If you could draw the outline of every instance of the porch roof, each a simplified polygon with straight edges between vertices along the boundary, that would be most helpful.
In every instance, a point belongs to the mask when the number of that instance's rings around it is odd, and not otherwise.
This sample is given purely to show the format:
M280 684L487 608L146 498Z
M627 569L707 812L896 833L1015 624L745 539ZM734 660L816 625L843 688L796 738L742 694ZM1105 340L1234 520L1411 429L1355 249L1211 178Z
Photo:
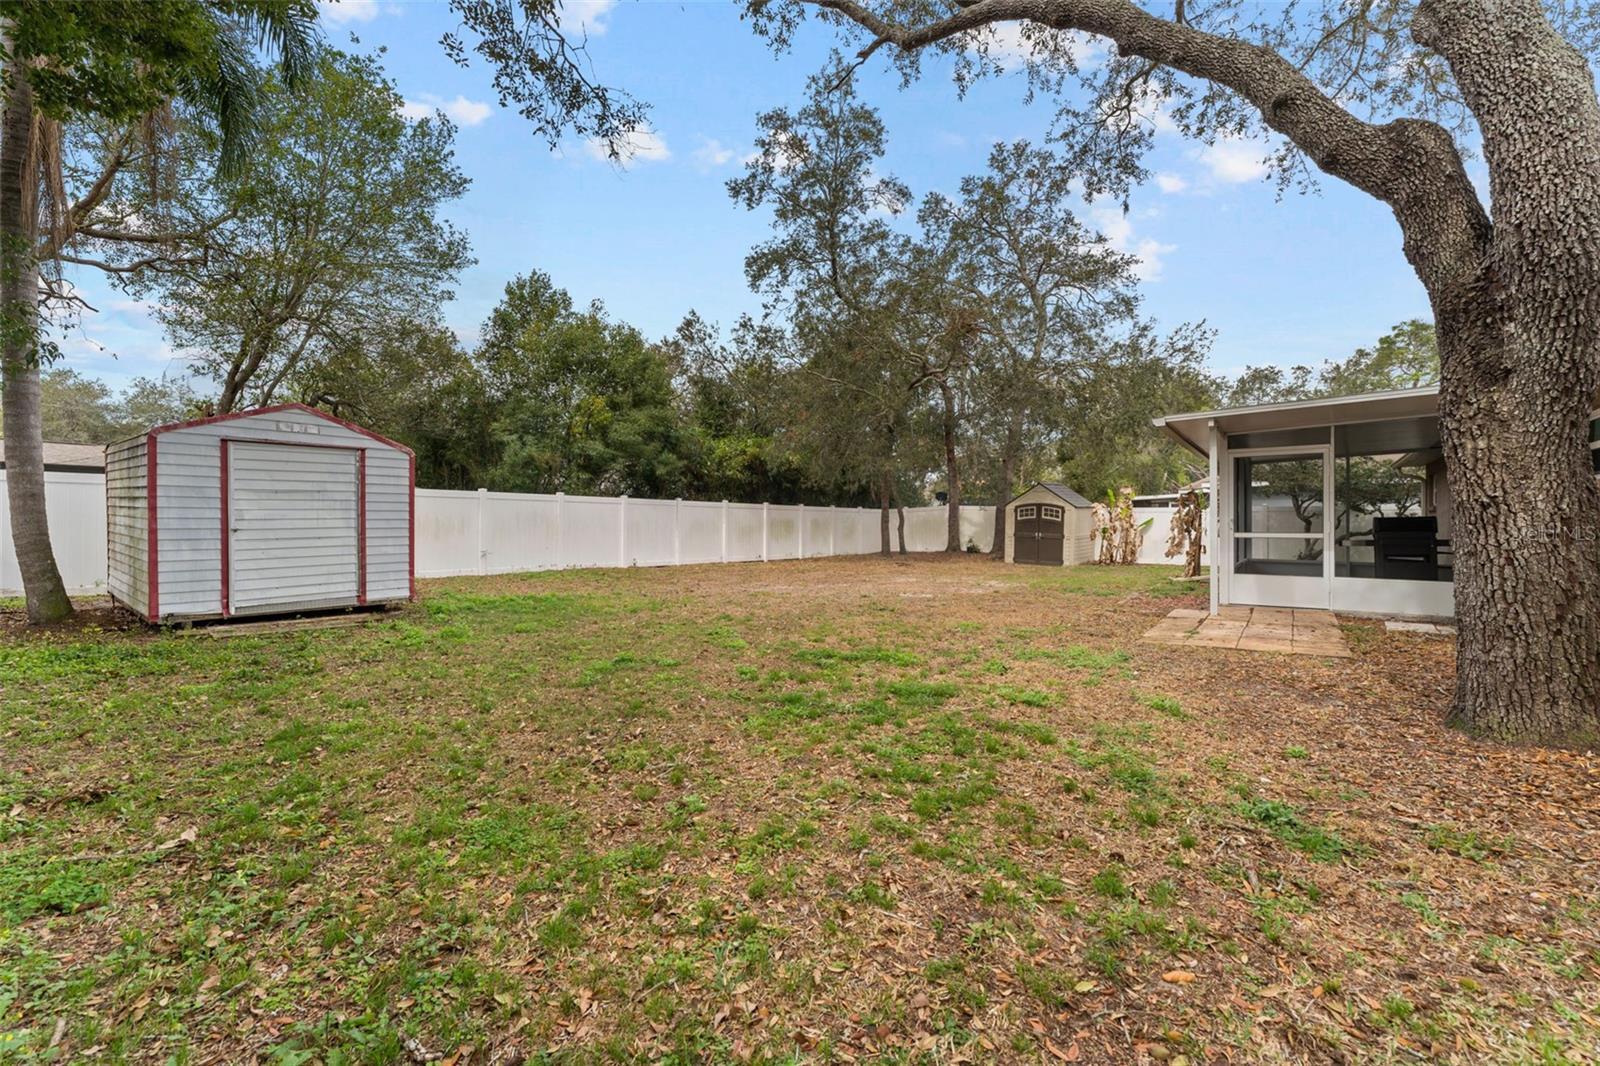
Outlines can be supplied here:
M1209 428L1213 422L1225 434L1379 421L1433 415L1438 411L1438 385L1420 388L1251 406L1171 415L1154 419L1153 424L1202 456L1208 456Z

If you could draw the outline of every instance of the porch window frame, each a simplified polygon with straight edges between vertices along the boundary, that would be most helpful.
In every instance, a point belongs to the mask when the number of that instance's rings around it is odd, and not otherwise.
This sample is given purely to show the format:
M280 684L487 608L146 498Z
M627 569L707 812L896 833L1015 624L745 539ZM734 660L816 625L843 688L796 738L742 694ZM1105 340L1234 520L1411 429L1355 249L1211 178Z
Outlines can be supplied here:
M1226 479L1229 507L1218 509L1226 515L1227 531L1218 565L1225 588L1221 591L1227 602L1232 602L1232 587L1236 557L1235 546L1240 539L1271 539L1304 540L1315 537L1322 541L1322 579L1327 601L1331 603L1334 577L1334 554L1331 549L1334 537L1334 425L1326 425L1327 441L1318 445L1295 445L1225 450L1226 461L1217 464ZM1238 491L1235 459L1313 457L1322 459L1323 485L1322 529L1320 534L1302 531L1284 533L1242 532L1237 529Z

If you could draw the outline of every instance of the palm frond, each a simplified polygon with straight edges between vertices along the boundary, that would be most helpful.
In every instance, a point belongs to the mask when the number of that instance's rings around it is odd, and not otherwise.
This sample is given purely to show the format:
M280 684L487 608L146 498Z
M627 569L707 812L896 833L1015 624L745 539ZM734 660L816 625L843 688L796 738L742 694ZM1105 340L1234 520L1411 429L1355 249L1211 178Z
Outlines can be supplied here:
M238 15L243 24L253 31L257 47L276 55L279 71L286 85L293 89L313 75L322 39L317 26L317 9L312 0L255 0L241 6Z
M206 69L189 71L180 92L187 102L215 116L221 136L219 171L224 178L237 175L262 135L265 75L257 63L260 50L276 55L278 71L285 85L295 88L314 76L321 42L313 0L230 0L208 8L215 25L215 61Z
M187 103L215 117L221 137L219 171L223 177L236 176L259 138L262 126L263 74L255 64L251 44L238 21L218 17L214 42L214 57L211 63L186 69L181 75L178 95Z

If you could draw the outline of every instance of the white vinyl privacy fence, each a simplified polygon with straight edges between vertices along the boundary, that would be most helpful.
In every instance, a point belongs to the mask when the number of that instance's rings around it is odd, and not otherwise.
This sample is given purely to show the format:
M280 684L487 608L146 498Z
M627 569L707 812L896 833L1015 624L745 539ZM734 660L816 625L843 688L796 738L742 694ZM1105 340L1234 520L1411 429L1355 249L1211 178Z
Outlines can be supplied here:
M563 568L641 566L789 559L871 553L879 550L879 511L871 509L430 490L416 490L416 573L422 578ZM65 582L74 594L104 593L107 573L105 479L98 473L49 472L47 494L52 539ZM906 550L919 552L943 550L946 540L946 508L937 506L906 509ZM0 468L0 595L20 595L21 583L12 549L4 470ZM1154 518L1139 556L1139 563L1175 563L1163 557L1172 510L1140 508L1136 519ZM961 539L987 553L993 540L993 507L966 506L961 509ZM899 549L897 523L891 514L891 542Z
M101 473L50 471L46 477L47 516L57 562L69 591L75 594L103 593L106 589L107 571L107 536L105 479ZM13 548L5 469L0 469L0 595L11 596L22 594L22 585Z
M1182 555L1170 559L1164 556L1171 528L1171 520L1176 511L1172 508L1158 508L1134 508L1134 519L1136 523L1152 520L1146 532L1136 562L1142 564L1183 565ZM1209 562L1208 553L1202 550L1202 563Z
M794 559L871 553L880 549L880 512L874 509L508 493L417 490L416 569L419 578L565 568L666 565ZM930 507L906 510L906 542L908 551L942 551L946 542L946 508ZM962 507L962 541L987 552L993 537L993 508ZM891 515L891 541L898 551L897 523Z

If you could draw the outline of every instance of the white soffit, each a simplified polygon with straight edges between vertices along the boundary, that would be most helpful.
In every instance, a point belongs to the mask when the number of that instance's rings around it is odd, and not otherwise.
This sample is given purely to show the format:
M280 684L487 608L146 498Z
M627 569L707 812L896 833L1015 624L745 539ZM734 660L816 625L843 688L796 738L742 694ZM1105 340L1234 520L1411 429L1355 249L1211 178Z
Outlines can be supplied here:
M1224 434L1278 430L1437 415L1438 406L1438 386L1226 409L1172 415L1154 419L1152 423L1201 455L1208 455L1208 431L1212 422Z

